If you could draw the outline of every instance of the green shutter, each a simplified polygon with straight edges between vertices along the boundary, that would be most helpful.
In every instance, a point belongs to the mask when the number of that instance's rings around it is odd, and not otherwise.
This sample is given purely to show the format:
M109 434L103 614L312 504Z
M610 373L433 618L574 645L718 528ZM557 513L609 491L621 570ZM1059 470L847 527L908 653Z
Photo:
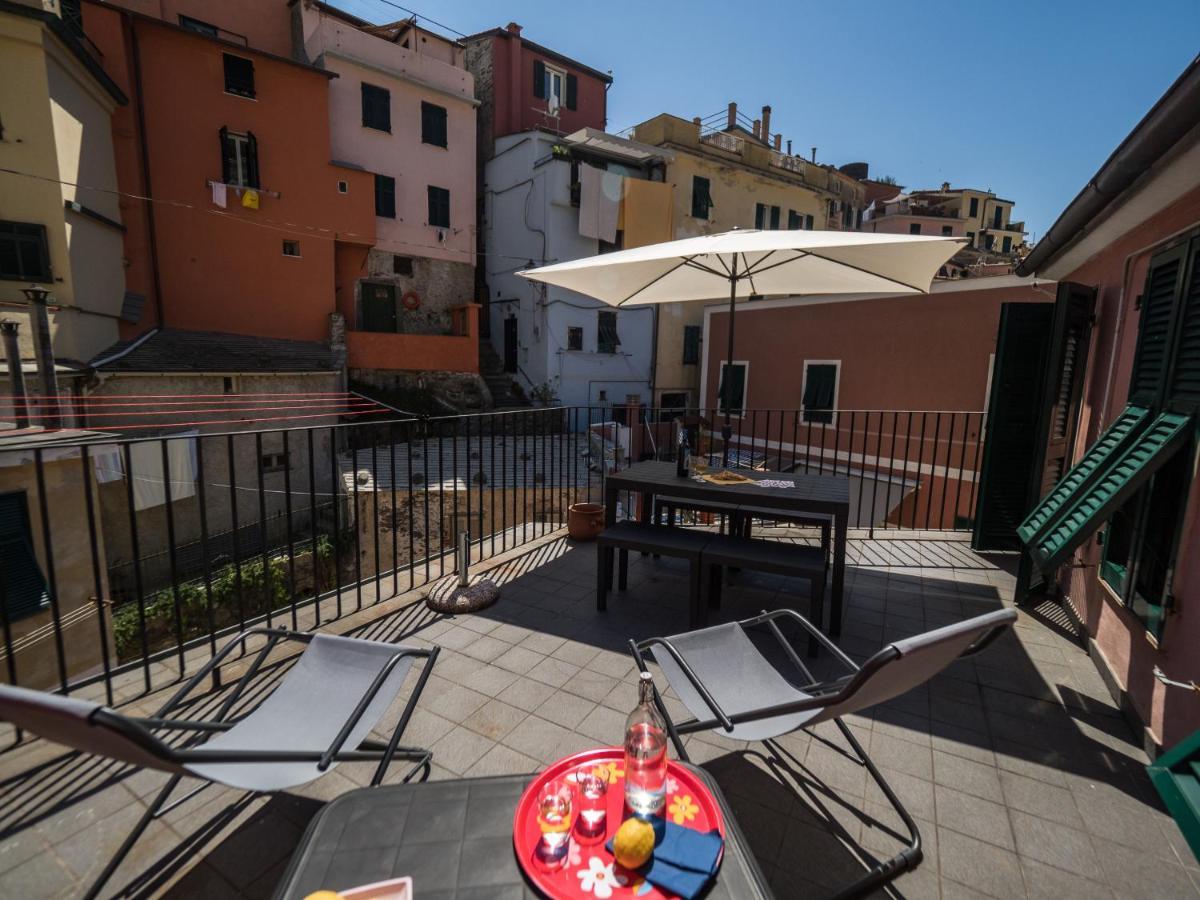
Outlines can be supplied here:
M1165 753L1154 763L1146 767L1151 781L1196 857L1200 859L1200 731L1197 731Z
M1178 315L1178 330L1174 357L1169 379L1168 402L1171 408L1181 411L1195 412L1200 410L1200 239L1193 239L1189 253L1190 258L1182 298L1182 308Z
M682 364L698 364L700 355L701 326L691 325L685 325L683 336L683 351Z
M711 205L710 186L709 179L699 176L693 176L692 189L692 210L691 214L693 218L707 219Z
M534 60L533 65L533 77L534 97L541 99L546 99L546 90L545 83L546 71L544 62L540 60Z
M9 623L38 612L49 604L49 595L46 582L33 550L24 492L0 493L0 608Z
M731 366L723 364L721 370L721 377L718 393L721 413L727 411L734 415L739 415L743 412L742 405L745 392L745 366L741 364Z
M1153 257L1142 297L1136 353L1130 383L1128 403L1151 406L1159 402L1163 380L1170 353L1170 340L1175 299L1184 272L1187 246L1181 245Z
M755 214L755 228L760 230L765 227L766 217L766 205L761 203L756 203Z
M566 108L570 110L577 110L577 104L578 80L575 75L567 73L565 89L566 94L565 103Z
M835 365L815 364L807 367L802 401L804 421L830 424L833 420L833 408L837 370Z
M1035 562L1046 572L1060 564L1155 473L1190 435L1191 417L1172 413L1161 413L1149 426L1141 427L1149 413L1143 407L1128 407L1118 419L1019 527L1018 534L1028 547Z

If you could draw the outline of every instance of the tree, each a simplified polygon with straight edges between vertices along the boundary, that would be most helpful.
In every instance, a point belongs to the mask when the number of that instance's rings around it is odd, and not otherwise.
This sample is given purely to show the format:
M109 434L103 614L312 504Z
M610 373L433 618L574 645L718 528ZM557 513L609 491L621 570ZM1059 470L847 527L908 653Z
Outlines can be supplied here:
M889 175L885 175L875 179L878 183L883 184L892 185L894 186L898 184L894 176Z

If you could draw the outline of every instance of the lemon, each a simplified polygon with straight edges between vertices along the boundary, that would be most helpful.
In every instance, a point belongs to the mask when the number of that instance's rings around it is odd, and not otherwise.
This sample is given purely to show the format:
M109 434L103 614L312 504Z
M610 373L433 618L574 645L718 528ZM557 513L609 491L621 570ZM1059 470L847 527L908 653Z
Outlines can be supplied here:
M628 869L636 869L645 864L652 854L655 843L655 835L653 827L650 822L634 817L623 822L616 833L613 843L614 856L618 864Z
M332 890L319 890L307 895L303 900L341 900L342 895Z

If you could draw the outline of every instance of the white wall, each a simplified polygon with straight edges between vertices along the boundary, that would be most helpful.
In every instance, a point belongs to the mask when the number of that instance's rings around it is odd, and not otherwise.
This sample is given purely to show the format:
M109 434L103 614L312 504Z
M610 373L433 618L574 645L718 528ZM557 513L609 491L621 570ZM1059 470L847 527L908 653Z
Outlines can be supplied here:
M598 241L579 235L578 209L569 205L570 163L551 158L552 136L532 132L498 139L495 157L485 165L484 223L487 282L491 300L491 331L494 348L503 357L503 320L514 314L518 317L519 365L518 381L527 391L531 384L551 382L561 403L569 405L600 404L603 391L607 402L623 403L628 394L638 394L647 403L651 401L649 381L653 331L653 311L647 307L617 310L617 330L621 342L617 354L597 354L598 310L611 308L575 292L528 282L514 273L523 268L597 255ZM569 326L583 327L583 351L567 351Z

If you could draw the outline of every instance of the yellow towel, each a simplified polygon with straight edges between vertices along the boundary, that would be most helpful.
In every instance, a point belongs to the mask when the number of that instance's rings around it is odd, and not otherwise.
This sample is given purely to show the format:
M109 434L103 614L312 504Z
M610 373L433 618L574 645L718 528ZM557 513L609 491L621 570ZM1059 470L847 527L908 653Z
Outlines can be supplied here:
M242 198L242 207L250 209L259 209L259 192L253 189L248 189L244 191Z
M623 246L627 249L672 240L672 187L668 183L626 178L624 182L624 193L621 206L621 226L624 232Z

